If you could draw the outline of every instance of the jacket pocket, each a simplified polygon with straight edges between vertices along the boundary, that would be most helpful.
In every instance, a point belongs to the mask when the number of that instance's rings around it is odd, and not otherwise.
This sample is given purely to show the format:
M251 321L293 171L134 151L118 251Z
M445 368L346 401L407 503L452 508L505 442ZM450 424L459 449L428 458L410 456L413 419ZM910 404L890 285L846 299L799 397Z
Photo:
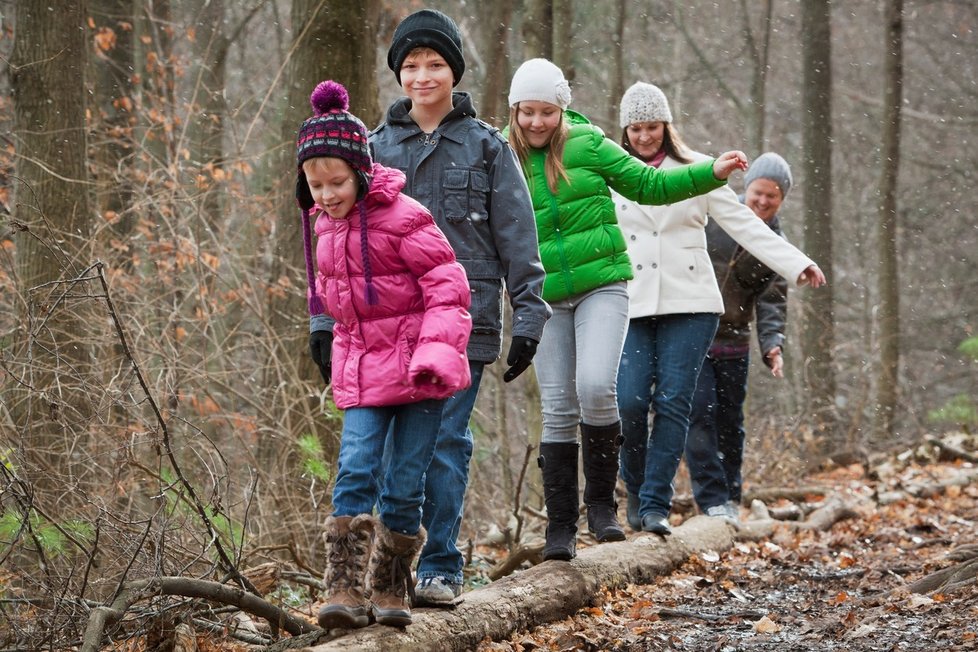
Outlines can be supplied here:
M502 283L497 279L475 279L470 278L469 283L471 291L471 298L470 313L473 321L472 332L476 334L499 334L502 329L501 319L502 309Z
M444 203L445 218L448 222L459 223L468 220L481 221L487 219L489 213L487 208L489 187L488 174L483 171L453 168L445 170L443 177Z

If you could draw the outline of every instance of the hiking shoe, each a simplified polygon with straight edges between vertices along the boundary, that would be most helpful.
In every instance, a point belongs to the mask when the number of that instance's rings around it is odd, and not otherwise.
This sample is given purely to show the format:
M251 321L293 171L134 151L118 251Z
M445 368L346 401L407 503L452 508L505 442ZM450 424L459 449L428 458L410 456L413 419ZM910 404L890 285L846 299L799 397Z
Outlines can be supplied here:
M415 588L416 606L431 606L435 607L452 605L459 596L462 590L462 585L449 581L446 577L440 576L420 578Z
M732 500L725 503L724 507L726 508L729 519L736 525L740 525L740 507L738 502Z
M665 536L670 535L672 531L666 516L654 513L647 513L642 518L642 529L646 532L650 532Z
M626 509L627 521L632 530L636 532L642 532L642 519L639 512L640 506L640 500L638 495L629 492L627 495L627 507Z

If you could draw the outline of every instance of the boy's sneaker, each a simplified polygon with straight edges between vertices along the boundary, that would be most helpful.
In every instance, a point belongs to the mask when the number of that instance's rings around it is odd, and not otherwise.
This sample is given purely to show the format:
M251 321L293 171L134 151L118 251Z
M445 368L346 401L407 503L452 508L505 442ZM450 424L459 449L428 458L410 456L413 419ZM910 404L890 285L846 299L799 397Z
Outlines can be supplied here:
M415 606L422 607L445 607L452 606L461 593L462 585L451 582L445 577L440 576L420 578L415 589Z
M726 503L725 506L728 516L732 522L736 525L740 525L740 506L738 502L731 500Z
M738 508L730 502L709 507L705 513L708 517L720 518L734 525L739 524L739 517Z
M705 513L708 517L728 518L729 516L726 504L719 505L715 505L708 508Z

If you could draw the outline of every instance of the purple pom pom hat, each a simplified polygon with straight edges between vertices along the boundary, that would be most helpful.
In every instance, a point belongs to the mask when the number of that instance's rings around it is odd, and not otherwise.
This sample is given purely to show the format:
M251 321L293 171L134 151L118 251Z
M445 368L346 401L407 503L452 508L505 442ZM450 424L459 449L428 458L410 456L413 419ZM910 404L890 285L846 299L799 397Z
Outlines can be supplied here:
M356 174L360 188L358 199L362 199L366 194L370 183L373 164L368 145L368 132L363 122L349 112L349 94L343 85L331 80L327 80L317 85L310 97L314 114L300 125L297 137L297 169L296 200L302 212L307 279L310 288L309 297L309 310L311 315L323 314L324 310L315 289L310 222L310 214L315 205L302 166L306 160L318 157L340 158L348 163ZM362 200L358 201L368 303L375 304L377 299L372 282L369 260L366 254L366 215Z

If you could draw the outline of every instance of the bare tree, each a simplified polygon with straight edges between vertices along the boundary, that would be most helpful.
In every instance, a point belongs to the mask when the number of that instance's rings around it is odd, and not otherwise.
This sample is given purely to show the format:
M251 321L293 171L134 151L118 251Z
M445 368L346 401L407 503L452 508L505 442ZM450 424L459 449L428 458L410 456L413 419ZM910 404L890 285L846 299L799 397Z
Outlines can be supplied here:
M553 48L554 0L526 0L522 26L522 33L524 44L524 59L541 57L553 60L554 55Z
M804 157L802 166L805 180L804 215L805 250L822 268L831 283L833 259L832 228L832 101L830 0L811 0L803 3L801 23L804 71L802 82L802 105L806 108L802 115ZM833 356L835 323L832 284L808 296L802 331L802 347L806 364L806 382L809 387L816 426L820 431L831 432L834 422L836 384L834 376ZM826 447L836 442L821 439Z
M880 267L878 276L880 301L879 312L880 372L878 383L876 430L879 436L892 436L894 432L899 383L900 340L900 310L898 251L898 227L896 193L900 159L900 140L903 70L903 0L886 0L884 11L885 39L884 69L885 85L884 89L879 190L879 231L878 242Z
M487 8L489 28L486 35L486 59L489 63L487 68L480 108L483 119L498 126L504 125L508 118L508 104L505 99L509 78L509 69L505 64L508 47L508 37L511 30L514 0L499 0L488 4Z
M132 189L122 170L132 158L134 107L134 90L132 81L135 70L133 37L134 17L132 0L92 0L92 8L95 36L92 61L95 111L93 127L99 139L93 151L96 188L96 207L106 220L114 225L113 234L119 238L127 237L132 227L132 215L128 209L131 202Z
M563 72L566 79L572 83L575 79L575 70L573 60L574 4L573 0L552 0L552 60Z

